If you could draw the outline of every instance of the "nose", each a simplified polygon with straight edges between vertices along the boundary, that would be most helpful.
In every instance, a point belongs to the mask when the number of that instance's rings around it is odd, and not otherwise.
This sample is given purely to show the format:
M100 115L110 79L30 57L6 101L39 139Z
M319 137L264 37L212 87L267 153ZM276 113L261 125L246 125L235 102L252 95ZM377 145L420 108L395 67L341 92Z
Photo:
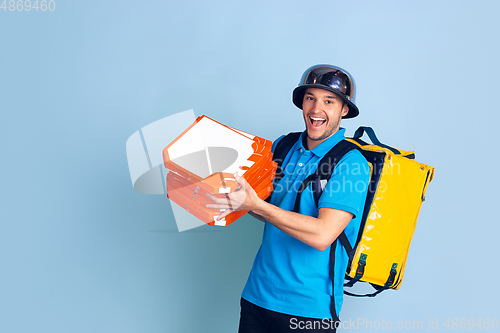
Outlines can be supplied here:
M322 111L320 101L317 99L316 98L313 102L312 109L315 113L318 112Z

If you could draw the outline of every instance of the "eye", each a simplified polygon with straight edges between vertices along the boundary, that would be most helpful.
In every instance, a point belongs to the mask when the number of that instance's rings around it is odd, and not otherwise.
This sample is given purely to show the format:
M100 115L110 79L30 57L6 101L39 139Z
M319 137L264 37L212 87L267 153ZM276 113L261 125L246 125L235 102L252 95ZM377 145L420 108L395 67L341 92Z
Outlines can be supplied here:
M314 99L310 96L306 96L306 98L304 99L308 100L312 100Z

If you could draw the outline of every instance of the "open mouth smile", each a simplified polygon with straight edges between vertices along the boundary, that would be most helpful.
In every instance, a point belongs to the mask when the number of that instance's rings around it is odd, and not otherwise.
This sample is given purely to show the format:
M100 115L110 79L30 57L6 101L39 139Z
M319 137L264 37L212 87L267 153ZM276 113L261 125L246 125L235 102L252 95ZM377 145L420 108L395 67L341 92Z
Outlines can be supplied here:
M323 126L326 122L326 120L325 118L317 117L313 117L309 116L309 121L313 129L318 129Z

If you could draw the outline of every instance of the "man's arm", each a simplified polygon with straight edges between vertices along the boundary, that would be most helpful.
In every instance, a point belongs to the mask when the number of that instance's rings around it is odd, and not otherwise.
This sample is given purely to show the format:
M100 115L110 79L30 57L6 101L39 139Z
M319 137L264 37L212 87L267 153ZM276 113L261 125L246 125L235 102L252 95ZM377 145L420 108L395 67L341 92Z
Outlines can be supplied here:
M249 214L260 221L265 222L266 220L266 219L259 215L251 211L249 211Z
M285 210L261 200L256 206L253 211L261 216L282 231L320 251L323 251L329 247L342 232L353 217L353 214L345 211L329 208L320 208L318 217L317 218Z
M235 178L241 186L239 190L226 195L227 199L217 197L209 195L215 203L206 206L210 208L221 209L227 209L218 217L221 218L236 210L248 210L260 216L284 232L297 239L321 251L323 251L331 245L344 229L354 215L348 212L331 208L320 208L318 218L308 216L293 212L287 211L268 203L258 197L256 193L243 177L235 176Z

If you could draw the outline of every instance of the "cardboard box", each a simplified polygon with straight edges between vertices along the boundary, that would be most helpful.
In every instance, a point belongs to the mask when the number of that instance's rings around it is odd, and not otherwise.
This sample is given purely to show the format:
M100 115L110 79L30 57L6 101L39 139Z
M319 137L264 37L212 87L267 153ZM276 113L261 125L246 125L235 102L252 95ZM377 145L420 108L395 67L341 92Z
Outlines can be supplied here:
M167 176L167 196L178 205L209 225L228 225L248 211L239 211L229 214L224 220L214 221L215 216L220 215L220 211L206 208L205 204L214 202L205 195L209 193L221 197L236 190L239 185L233 177L236 173L244 177L262 199L267 198L272 191L272 181L275 175L276 163L272 160L271 141L247 133L222 124L206 116L199 116L196 121L163 150L163 159L165 167L170 170Z

